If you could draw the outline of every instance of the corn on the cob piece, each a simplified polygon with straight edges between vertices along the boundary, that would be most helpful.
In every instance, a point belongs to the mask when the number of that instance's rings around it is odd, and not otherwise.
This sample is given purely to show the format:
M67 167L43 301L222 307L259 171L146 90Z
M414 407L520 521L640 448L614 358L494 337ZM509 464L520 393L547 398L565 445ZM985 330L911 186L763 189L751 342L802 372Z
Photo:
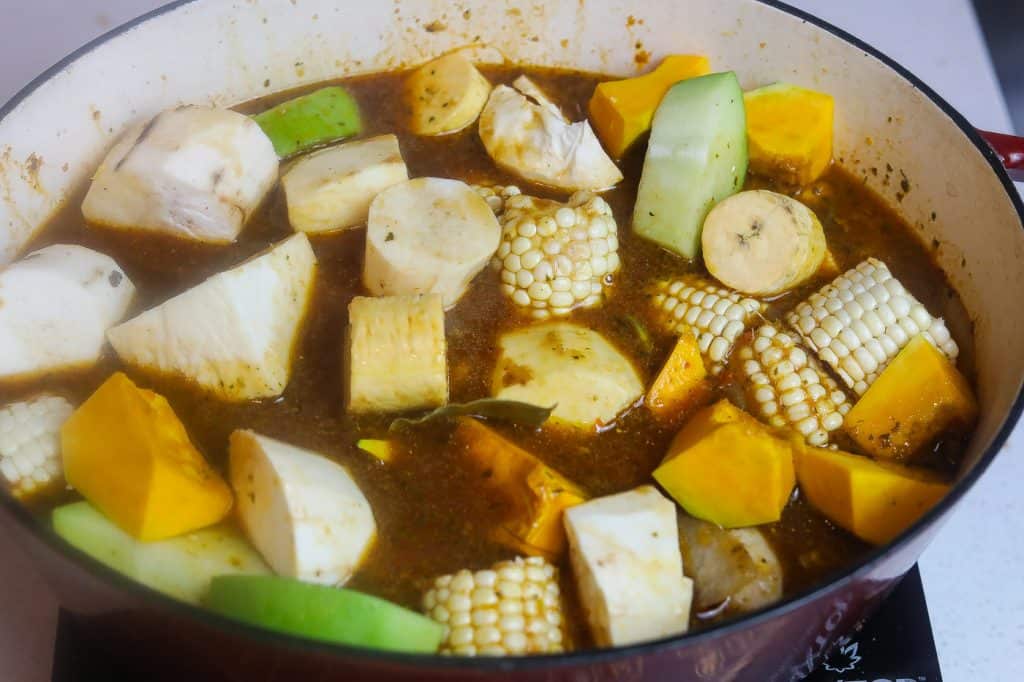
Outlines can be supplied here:
M566 204L511 192L509 187L485 199L493 208L498 207L498 198L504 197L499 220L502 225L502 238L493 263L501 269L502 290L518 305L529 309L533 317L539 319L565 315L576 307L593 307L602 303L604 289L619 266L617 226L610 207L604 199L586 191L575 192Z
M884 263L874 258L869 258L828 284L788 314L786 320L818 354L858 396L863 394L889 363L914 336L921 333L952 361L958 356L958 348L941 318L932 317L920 302L894 277Z
M723 368L735 342L755 316L763 310L763 303L751 298L744 298L736 292L719 287L704 277L694 274L690 274L677 278L659 282L655 285L652 299L663 327L672 332L681 333L688 330L694 334L708 370L713 376L719 374Z
M495 656L558 653L563 651L563 617L557 569L539 556L499 562L489 569L473 572L466 570L437 578L424 598L424 609L429 616L448 627L440 650L442 654Z
M846 396L833 379L825 373L816 359L799 346L792 335L779 331L772 323L766 323L758 329L752 342L741 346L737 351L742 372L746 379L746 387L751 411L774 427L790 427L799 432L809 444L819 447L828 446L830 433L842 425L844 415L852 408Z
M60 444L60 429L73 412L73 406L62 397L51 395L41 395L28 400L8 405L0 409L0 472L17 498L25 498L36 492L59 484L63 478Z

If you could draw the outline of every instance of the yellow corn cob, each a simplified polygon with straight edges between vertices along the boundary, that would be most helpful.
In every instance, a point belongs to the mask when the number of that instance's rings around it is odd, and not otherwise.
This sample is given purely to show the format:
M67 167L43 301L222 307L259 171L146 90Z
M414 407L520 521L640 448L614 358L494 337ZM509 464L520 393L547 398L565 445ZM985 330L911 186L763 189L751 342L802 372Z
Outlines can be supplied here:
M920 302L894 277L884 263L874 258L869 258L837 278L798 306L786 316L787 323L800 333L805 342L817 353L858 396L863 394L889 363L914 336L922 334L952 361L958 356L958 348L941 318L932 317Z
M496 563L491 569L474 572L467 570L437 578L432 587L425 595L423 604L427 615L448 627L440 649L441 653L468 656L493 656L556 653L563 651L562 608L556 568L538 556Z
M749 406L752 412L771 425L777 427L789 427L799 432L809 444L819 447L828 446L830 433L842 425L844 415L852 408L846 396L833 379L825 373L815 358L799 346L792 335L780 331L772 324L768 323L761 326L755 334L753 341L740 347L737 352L741 370L745 378Z
M676 333L681 333L688 330L694 334L708 370L711 374L716 375L721 372L736 341L752 320L763 308L763 304L753 298L744 298L736 292L719 287L706 278L692 274L657 283L654 288L652 300L663 328Z

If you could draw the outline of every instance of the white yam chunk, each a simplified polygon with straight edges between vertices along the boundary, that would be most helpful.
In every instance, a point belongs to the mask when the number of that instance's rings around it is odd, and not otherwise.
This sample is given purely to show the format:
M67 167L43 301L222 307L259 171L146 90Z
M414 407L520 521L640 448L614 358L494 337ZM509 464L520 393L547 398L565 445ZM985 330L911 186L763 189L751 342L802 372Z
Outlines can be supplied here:
M91 366L101 357L107 329L122 319L131 303L135 288L118 264L108 256L81 246L57 244L34 252L0 272L0 378L24 377L42 373Z
M437 178L418 178L389 187L374 199L369 211L364 270L364 285L375 296L440 293L446 309L452 307L463 294L471 281L489 261L497 249L501 230L496 218L484 199L468 185L456 180Z
M152 119L128 130L108 153L95 175L82 207L85 218L91 223L124 229L152 230L202 242L228 243L234 240L277 179L278 159L270 140L255 122L240 113L210 107L184 106L162 112Z
M372 200L384 189L408 179L407 168L402 158L397 136L388 134L329 147L300 158L282 175L282 185L286 196L289 219L294 230L308 233L323 232L365 224Z
M376 526L372 510L367 500L347 470L338 464L313 452L269 438L248 430L237 430L230 437L230 479L235 492L239 520L249 539L276 573L309 582L331 585L342 585L352 576L376 537Z
M642 486L632 491L596 499L568 509L564 516L569 542L571 563L585 615L593 637L599 646L620 646L685 633L688 628L693 590L693 582L684 575L677 530L675 505L651 486Z
M108 338L121 359L128 364L160 373L181 376L227 400L244 400L277 396L282 393L290 378L293 348L312 293L316 268L316 258L305 234L297 234L235 268L219 274L124 323L110 330Z
M499 341L499 357L492 379L492 395L497 398L524 402L542 406L556 405L551 417L556 421L590 430L609 423L621 412L636 402L643 392L644 386L632 363L599 333L582 326L563 322L550 322L518 329L502 336Z
M444 312L440 294L373 298L356 296L349 305L348 372L348 411L357 413L398 411L441 406L448 402L448 387Z
M547 98L537 85L523 75L511 87L500 85L493 89L487 104L480 116L479 133L486 150L498 166L527 180L567 191L607 189L622 181L622 173L605 152L588 121L570 123L557 106Z

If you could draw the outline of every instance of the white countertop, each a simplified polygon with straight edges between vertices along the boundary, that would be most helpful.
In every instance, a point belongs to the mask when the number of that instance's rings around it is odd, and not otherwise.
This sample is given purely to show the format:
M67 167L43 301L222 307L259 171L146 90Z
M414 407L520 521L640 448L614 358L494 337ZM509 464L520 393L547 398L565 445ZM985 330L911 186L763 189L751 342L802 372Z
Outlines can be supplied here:
M1012 535L1024 518L1024 430L1018 428L1005 448L1009 451L997 459L920 561L944 678L948 682L993 682L1015 678L1014 665L1024 661L1024 545ZM977 126L995 131L1011 131L1010 120L969 0L789 0L874 45L917 74ZM32 0L0 0L4 39L0 43L0 102L5 100L30 79L77 46L126 19L162 4L159 0ZM14 682L49 679L57 602L22 557L4 547L0 552L0 678Z

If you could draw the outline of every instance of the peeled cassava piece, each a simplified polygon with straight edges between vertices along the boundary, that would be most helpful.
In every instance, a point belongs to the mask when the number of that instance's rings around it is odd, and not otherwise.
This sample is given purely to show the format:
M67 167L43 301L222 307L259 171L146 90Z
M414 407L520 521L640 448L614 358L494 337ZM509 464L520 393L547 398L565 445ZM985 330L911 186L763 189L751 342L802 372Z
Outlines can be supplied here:
M779 294L800 284L818 271L826 252L826 241L820 222L810 209L790 197L766 190L752 190L739 193L720 202L708 215L704 222L702 245L705 263L710 273L725 285L748 295L767 296Z

